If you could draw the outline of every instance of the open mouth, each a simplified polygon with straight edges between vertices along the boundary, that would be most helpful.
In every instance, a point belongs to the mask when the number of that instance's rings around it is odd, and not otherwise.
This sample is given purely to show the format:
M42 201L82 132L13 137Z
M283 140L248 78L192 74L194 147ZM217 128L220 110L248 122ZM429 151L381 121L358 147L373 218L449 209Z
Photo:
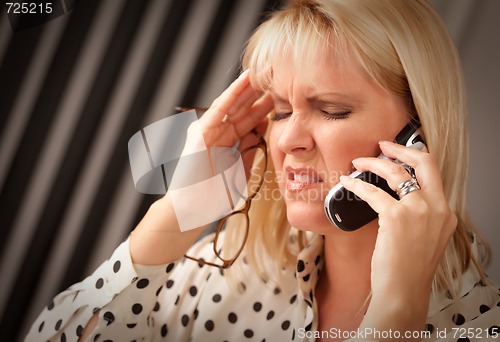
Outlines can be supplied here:
M315 170L308 168L300 168L286 167L287 181L287 190L292 191L298 191L317 186L319 184L324 182L322 178Z

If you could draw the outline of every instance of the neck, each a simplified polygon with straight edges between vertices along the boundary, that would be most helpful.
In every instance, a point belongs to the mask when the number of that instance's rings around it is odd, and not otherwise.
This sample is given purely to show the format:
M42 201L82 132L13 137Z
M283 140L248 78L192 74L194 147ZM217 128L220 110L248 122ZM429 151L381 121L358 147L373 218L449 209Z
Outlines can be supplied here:
M367 308L371 287L371 260L378 230L378 222L375 221L354 232L345 232L337 231L325 236L324 253L324 266L316 287L316 295L319 313L319 329L324 330L336 327L346 331L352 331L358 327Z
M353 232L346 232L336 231L325 236L324 252L325 264L320 279L320 285L324 294L332 295L345 296L353 298L360 297L367 298L370 292L371 261L375 245L378 229L378 221L373 221L360 229Z

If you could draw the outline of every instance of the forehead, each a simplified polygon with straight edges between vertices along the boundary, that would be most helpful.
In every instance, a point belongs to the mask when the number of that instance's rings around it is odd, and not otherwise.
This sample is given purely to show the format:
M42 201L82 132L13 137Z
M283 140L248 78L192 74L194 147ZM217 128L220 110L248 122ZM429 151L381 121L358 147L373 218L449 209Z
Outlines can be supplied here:
M285 98L292 89L305 91L309 93L318 93L355 91L366 86L369 83L373 83L365 73L361 71L360 67L353 58L340 54L336 51L331 49L321 49L314 54L310 54L311 58L302 58L295 56L290 53L282 56L274 56L269 69L269 89L271 93L277 97Z

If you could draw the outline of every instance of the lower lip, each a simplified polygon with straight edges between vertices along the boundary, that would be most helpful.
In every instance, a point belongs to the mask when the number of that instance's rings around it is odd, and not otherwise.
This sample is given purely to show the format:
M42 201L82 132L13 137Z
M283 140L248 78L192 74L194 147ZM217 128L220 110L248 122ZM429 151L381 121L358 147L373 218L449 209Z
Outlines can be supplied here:
M320 187L322 183L320 182L307 182L290 180L286 182L286 186L287 190L291 192L297 192L314 188Z

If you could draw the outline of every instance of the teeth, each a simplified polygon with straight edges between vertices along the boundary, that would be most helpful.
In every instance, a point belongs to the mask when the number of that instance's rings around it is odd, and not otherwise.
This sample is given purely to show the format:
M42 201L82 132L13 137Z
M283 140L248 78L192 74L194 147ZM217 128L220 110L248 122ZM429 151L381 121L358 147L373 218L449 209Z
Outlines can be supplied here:
M294 174L294 181L309 182L311 182L316 181L308 175L306 174Z

